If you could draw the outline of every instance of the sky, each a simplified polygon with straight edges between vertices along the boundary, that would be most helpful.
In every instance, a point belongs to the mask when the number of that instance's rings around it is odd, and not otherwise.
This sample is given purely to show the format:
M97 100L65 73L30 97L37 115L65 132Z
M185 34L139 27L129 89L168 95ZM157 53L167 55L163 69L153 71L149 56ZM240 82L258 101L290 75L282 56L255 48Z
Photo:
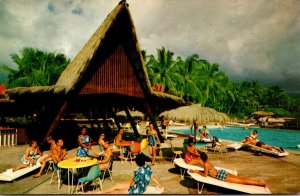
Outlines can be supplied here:
M137 36L141 49L146 50L148 55L152 54L156 55L156 50L164 47L168 50L174 52L174 57L179 56L183 58L193 54L198 54L201 59L220 64L220 70L225 72L232 81L257 81L265 86L278 85L290 93L300 93L300 0L177 0L127 0L136 30ZM119 0L0 0L0 64L6 64L16 69L16 65L11 60L11 53L18 53L25 47L34 47L50 52L64 53L70 60L76 55L114 7L118 4Z

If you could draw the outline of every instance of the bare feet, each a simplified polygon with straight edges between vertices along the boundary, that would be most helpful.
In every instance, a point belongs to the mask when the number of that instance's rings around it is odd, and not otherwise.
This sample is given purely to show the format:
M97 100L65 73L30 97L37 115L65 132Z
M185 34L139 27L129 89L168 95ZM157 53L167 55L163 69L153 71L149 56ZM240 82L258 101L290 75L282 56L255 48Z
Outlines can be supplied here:
M40 174L36 174L32 176L35 178L37 178L41 176Z
M266 183L264 181L258 180L258 185L261 186L266 186Z

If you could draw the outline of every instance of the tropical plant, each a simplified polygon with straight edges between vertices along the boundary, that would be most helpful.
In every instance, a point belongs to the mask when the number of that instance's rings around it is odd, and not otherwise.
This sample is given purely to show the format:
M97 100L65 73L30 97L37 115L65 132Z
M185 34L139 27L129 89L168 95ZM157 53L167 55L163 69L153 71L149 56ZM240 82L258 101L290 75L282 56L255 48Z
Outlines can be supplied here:
M24 48L21 52L20 56L17 54L11 54L12 59L17 65L19 69L13 69L6 65L1 66L1 70L8 72L8 80L4 82L9 88L21 86L42 86L51 85L55 84L58 78L69 62L69 60L62 54L51 53L42 51L42 50L31 48Z
M177 92L176 88L176 84L180 81L181 75L177 72L176 71L178 64L173 58L174 53L167 50L163 47L162 49L158 49L157 52L157 59L152 55L150 55L149 60L147 63L147 69L152 86L156 85L158 83L164 86L166 92L172 93L176 94Z

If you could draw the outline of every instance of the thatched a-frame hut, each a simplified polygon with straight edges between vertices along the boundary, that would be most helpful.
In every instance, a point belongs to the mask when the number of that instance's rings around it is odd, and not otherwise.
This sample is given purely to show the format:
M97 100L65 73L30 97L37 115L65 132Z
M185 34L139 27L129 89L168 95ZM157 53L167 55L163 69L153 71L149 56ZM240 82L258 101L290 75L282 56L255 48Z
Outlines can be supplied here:
M54 86L38 87L23 87L6 90L6 94L10 99L22 104L18 105L26 111L32 111L38 109L48 114L48 131L46 136L50 134L56 127L60 120L63 113L77 111L85 111L91 108L96 108L102 111L115 113L119 110L123 110L128 111L128 108L133 107L138 110L147 113L150 118L154 121L154 110L160 111L173 108L183 104L183 100L175 96L152 91L139 45L131 15L126 2L122 0L111 12L80 51L65 69Z

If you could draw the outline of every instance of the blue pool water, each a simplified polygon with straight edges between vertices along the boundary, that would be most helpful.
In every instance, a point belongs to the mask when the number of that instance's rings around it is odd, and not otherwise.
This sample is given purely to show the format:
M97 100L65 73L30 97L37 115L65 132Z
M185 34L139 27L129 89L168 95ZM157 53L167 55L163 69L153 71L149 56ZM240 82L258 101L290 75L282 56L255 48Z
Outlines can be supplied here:
M242 140L252 132L252 131L256 129L258 132L258 137L259 141L261 141L269 145L272 145L282 147L285 149L297 151L299 151L300 153L300 149L296 147L300 142L300 131L290 130L268 129L258 128L251 128L247 129L236 127L224 127L223 129L217 128L210 128L208 127L209 130L211 135L216 136L221 139L236 141L240 141ZM190 129L173 129L169 132L174 132L181 133L189 135L190 133ZM194 134L194 130L192 133Z

